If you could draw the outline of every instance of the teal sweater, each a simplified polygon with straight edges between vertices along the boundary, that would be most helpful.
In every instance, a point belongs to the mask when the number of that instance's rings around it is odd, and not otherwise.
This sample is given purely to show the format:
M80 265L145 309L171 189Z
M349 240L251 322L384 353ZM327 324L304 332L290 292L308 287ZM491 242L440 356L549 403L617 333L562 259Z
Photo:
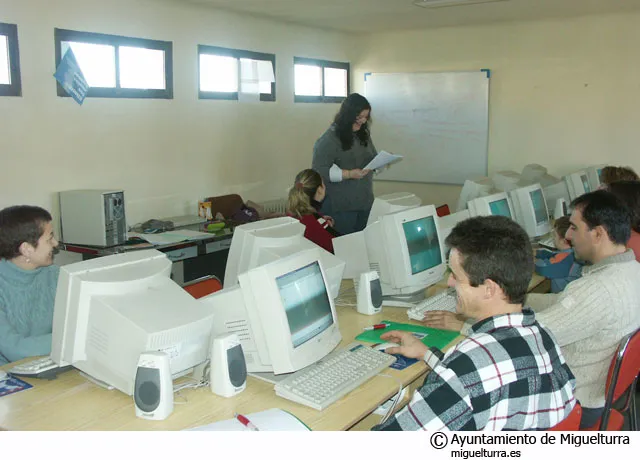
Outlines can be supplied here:
M30 356L49 355L51 348L53 310L59 272L59 267L53 265L32 270L23 270L13 263L6 260L0 260L0 365Z

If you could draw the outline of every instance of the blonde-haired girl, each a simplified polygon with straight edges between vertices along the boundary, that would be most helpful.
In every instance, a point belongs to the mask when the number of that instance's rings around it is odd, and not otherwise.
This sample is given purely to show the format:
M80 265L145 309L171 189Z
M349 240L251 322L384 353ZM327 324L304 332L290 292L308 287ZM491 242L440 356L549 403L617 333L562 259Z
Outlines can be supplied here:
M287 208L289 214L299 220L305 227L305 237L319 246L332 253L334 252L332 241L333 238L340 235L333 228L334 223L331 217L322 215L318 211L323 200L324 200L326 188L319 173L311 169L305 169L297 174L294 183L289 192Z

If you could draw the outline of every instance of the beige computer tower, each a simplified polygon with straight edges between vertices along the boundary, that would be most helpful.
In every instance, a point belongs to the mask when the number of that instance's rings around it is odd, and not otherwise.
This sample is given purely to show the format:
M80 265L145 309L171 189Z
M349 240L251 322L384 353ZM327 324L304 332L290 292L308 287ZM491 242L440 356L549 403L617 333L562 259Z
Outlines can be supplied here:
M118 245L124 243L127 238L127 230L125 212L124 192L120 190L101 190L88 189L84 190L59 191L61 237L64 243L105 247Z

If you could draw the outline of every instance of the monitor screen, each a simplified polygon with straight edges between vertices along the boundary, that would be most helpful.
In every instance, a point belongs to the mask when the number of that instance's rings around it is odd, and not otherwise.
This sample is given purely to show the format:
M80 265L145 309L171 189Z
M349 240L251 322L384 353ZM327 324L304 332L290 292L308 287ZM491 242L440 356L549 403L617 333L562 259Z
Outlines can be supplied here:
M507 198L495 201L489 203L490 210L492 215L496 216L497 215L504 216L509 218L513 218L512 217L507 199Z
M536 189L530 192L531 201L534 209L536 224L540 225L548 220L545 204L543 196L541 189Z
M585 193L587 193L591 192L591 187L588 178L589 177L585 174L581 174L580 177Z
M318 261L276 278L276 282L285 311L291 334L291 339L294 349L312 339L332 325L333 321L331 306Z
M408 249L411 268L413 275L432 268L442 263L441 251L435 224L433 216L402 223Z

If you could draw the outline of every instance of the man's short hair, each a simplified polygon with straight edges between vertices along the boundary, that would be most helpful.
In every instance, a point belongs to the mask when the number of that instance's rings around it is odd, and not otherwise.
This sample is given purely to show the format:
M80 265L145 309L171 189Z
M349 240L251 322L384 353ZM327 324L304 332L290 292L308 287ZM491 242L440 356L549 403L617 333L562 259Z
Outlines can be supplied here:
M631 215L629 210L623 201L612 193L604 190L598 190L580 196L573 200L570 207L581 210L583 219L591 230L598 226L602 226L606 231L610 240L614 243L620 245L626 245L631 233Z
M533 260L533 251L527 234L522 227L507 217L501 216L483 216L467 219L458 223L452 230L446 241L447 246L458 251L461 255L462 267L466 273L472 286L478 286L488 279L492 280L502 288L508 301L513 304L519 304L523 303L531 280L534 267Z
M50 213L41 207L24 205L19 205L5 208L0 211L0 259L2 258L10 260L20 255L19 248L22 243L27 242L36 248L39 238L42 236L44 225L52 220Z

